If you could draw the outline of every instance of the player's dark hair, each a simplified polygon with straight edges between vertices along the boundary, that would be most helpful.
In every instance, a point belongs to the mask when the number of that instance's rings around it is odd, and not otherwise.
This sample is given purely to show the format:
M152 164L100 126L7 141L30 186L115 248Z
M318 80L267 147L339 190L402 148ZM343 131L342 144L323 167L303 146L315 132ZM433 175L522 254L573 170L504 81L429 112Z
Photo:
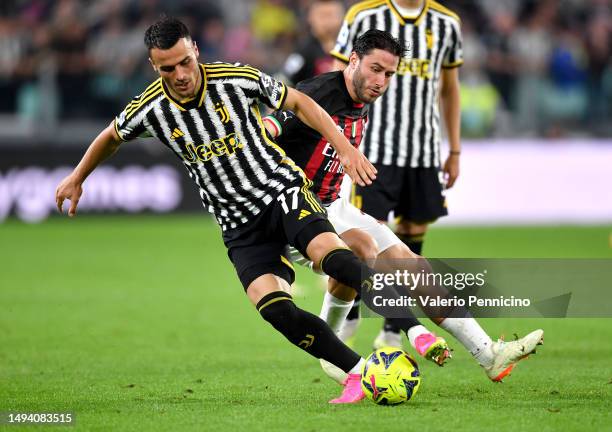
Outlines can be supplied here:
M373 29L366 32L355 41L354 50L360 59L374 49L380 49L388 52L400 58L404 56L406 52L406 48L403 42L395 38L389 32Z
M190 33L186 25L179 20L171 17L163 16L162 18L153 24L146 30L144 38L144 43L149 50L156 48L165 50L173 47L182 37L191 40Z

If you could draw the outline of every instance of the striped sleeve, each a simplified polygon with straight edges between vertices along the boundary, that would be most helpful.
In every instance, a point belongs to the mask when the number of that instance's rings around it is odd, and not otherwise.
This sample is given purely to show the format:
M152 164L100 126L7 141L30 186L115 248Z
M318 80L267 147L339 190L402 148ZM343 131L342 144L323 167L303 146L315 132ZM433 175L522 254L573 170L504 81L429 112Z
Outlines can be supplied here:
M115 130L121 140L125 141L129 141L139 137L150 137L151 135L146 129L144 123L146 109L156 97L163 93L161 79L159 79L149 86L144 92L132 99L120 114L115 117L114 124Z
M284 104L287 94L287 88L285 84L260 71L258 83L259 85L259 99L268 106L273 109L276 110L280 109Z
M353 42L355 38L355 30L357 26L353 25L356 23L351 23L345 18L342 25L337 38L335 46L330 53L332 56L348 64L350 55L353 50Z
M450 40L444 58L442 65L443 68L452 68L460 66L463 62L463 47L461 31L460 26L458 22L454 20L450 20L451 25Z

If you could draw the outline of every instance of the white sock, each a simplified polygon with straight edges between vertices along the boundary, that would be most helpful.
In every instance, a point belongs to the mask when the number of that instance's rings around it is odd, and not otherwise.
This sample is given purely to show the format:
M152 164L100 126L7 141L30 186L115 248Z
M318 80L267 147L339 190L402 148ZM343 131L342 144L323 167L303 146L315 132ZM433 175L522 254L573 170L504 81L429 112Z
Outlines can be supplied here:
M364 358L360 358L359 362L347 373L352 374L361 374L361 370L365 362Z
M319 316L327 323L334 333L338 333L348 314L354 302L353 300L345 301L337 298L328 292L326 292L324 298L322 308Z
M490 348L492 341L488 335L481 327L474 318L446 318L439 326L444 329L454 336L470 353L482 366L489 366L493 361L493 357Z
M414 348L416 348L415 342L416 338L422 334L429 333L430 333L425 327L421 325L417 325L417 326L412 327L408 330L407 335L411 345Z
M352 319L346 319L343 325L340 326L340 329L337 334L340 339L344 342L348 340L353 337L360 323L360 318Z

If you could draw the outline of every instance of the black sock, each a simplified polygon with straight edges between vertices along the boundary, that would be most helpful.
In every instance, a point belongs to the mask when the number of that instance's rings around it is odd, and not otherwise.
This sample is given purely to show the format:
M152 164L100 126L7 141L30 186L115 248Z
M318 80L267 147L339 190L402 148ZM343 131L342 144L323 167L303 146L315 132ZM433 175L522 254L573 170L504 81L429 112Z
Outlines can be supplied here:
M399 239L406 245L411 249L411 251L419 255L422 255L422 251L425 233L413 235L407 234L396 234Z
M399 239L410 248L411 251L421 256L424 237L424 233L422 234L415 235L403 234L396 234ZM385 319L383 327L383 330L387 332L400 333L400 330L404 329L406 326L411 324L411 321L406 323L402 323L400 319Z
M383 330L389 332L399 333L402 331L407 334L408 330L413 327L421 324L418 320L410 318L385 318L384 323Z
M383 326L383 331L388 332L396 333L400 333L400 327L397 326L393 320L389 318L385 318Z
M323 272L345 285L353 289L359 294L361 291L363 282L368 284L375 272L362 262L350 249L341 248L330 251L321 261L320 267Z
M359 293L369 285L371 286L371 282L375 273L372 269L359 260L353 252L347 249L335 249L327 254L321 261L321 269L327 274L341 283L354 289ZM400 325L399 329L406 331L410 328L421 324L417 318L412 313L408 307L403 311L404 317L392 320L391 325ZM392 290L389 294L399 297L396 291ZM371 306L366 300L365 304L372 310Z
M293 302L290 295L281 291L276 291L265 296L257 303L257 309L263 318L287 338L290 342L317 358L322 358L333 364L348 373L359 361L361 357L345 345L334 333L325 322L318 317L297 307Z
M354 320L359 319L360 315L360 302L361 298L359 294L358 294L354 300L353 306L351 308L346 318L346 320Z

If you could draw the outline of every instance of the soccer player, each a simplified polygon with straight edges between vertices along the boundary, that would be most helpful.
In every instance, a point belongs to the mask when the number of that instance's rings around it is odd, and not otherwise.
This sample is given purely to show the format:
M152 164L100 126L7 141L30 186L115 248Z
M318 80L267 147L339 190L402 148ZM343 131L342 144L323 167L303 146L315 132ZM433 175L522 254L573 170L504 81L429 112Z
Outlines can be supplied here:
M341 26L345 10L342 0L315 0L309 3L307 19L310 31L308 36L304 43L299 46L296 51L288 56L283 67L282 73L294 84L305 79L333 70L334 58L329 54L335 43L336 37Z
M414 266L424 264L388 227L351 205L346 198L339 197L344 172L336 154L326 138L303 122L291 112L284 110L264 118L265 126L278 143L313 182L313 189L327 208L329 218L340 237L363 258L376 259L399 266L404 265L400 270L414 271ZM361 143L370 105L384 93L404 51L402 45L387 32L370 29L357 39L344 72L331 72L299 83L297 89L308 95L327 111L352 144L357 147ZM472 317L454 318L445 315L431 318L456 337L472 354L492 381L499 381L507 375L516 362L535 349L543 335L542 330L537 330L523 338L513 342L493 341ZM331 278L320 316L337 332L347 315L356 293ZM407 332L408 339L420 354L441 365L448 356L448 348L444 340L430 333L416 321ZM329 373L331 369L322 361L324 369ZM332 370L331 376L335 378L339 375Z
M359 372L364 360L340 341L323 320L297 307L288 292L295 275L285 253L287 244L291 244L320 267L327 274L357 291L371 285L374 271L361 262L346 246L335 233L320 202L309 189L310 180L276 144L267 138L258 105L261 101L273 109L290 109L305 123L321 133L333 146L349 175L360 184L369 184L375 177L375 171L364 156L339 132L330 116L308 97L250 66L224 63L198 63L198 50L185 25L176 19L166 17L150 26L144 34L151 64L160 77L132 101L93 141L74 171L60 182L56 191L56 202L60 213L65 199L70 199L69 216L75 216L85 179L104 160L114 154L122 143L140 137L156 137L178 157L197 186L204 205L216 218L231 260L249 299L264 319L292 343L315 357L325 359L349 374L342 395L331 403L353 403L363 398Z
M336 59L336 67L339 71L346 66L357 38L369 29L385 30L406 43L409 54L401 59L396 75L391 82L388 90L372 108L362 150L378 171L377 181L370 187L364 188L357 184L353 201L362 211L385 223L391 211L398 220L396 231L399 238L415 253L421 255L424 237L429 225L447 212L443 188L452 188L459 174L460 138L460 106L458 68L462 63L462 44L460 21L457 15L434 0L371 0L357 3L347 12L335 46L331 53ZM387 321L374 343L375 347L386 345L399 346L401 341L398 327ZM442 106L442 114L451 151L441 166L440 159L441 132L439 102ZM349 317L357 320L359 314L354 310ZM356 327L355 323L347 325L351 329Z

